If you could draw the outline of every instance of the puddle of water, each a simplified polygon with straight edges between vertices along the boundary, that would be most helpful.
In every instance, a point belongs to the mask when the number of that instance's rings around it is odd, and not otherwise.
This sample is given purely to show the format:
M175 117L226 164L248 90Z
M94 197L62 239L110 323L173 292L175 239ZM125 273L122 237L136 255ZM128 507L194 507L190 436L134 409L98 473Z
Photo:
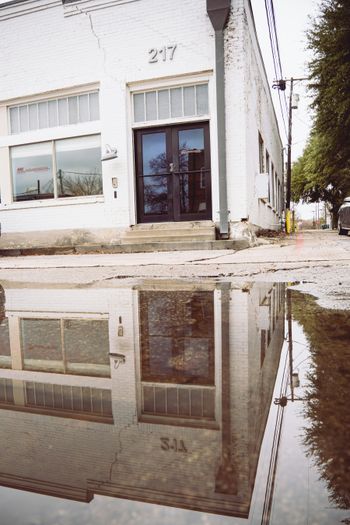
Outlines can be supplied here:
M320 308L312 297L287 288L283 283L253 283L240 288L229 283L150 281L112 288L25 288L8 285L0 291L0 447L0 508L2 525L118 524L151 522L157 524L310 524L325 525L344 523L350 516L349 436L350 313Z

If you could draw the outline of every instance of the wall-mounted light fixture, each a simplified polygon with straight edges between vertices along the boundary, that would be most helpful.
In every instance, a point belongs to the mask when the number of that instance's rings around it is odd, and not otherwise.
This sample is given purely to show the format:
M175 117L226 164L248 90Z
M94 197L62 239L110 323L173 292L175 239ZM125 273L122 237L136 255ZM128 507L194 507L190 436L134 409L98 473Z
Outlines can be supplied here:
M117 150L116 148L112 148L109 144L106 144L105 149L105 154L101 157L101 161L105 161L110 160L117 158L118 158Z
M109 355L114 361L114 368L117 369L120 365L121 364L125 364L126 360L126 356L123 354L116 353L112 352L110 352Z

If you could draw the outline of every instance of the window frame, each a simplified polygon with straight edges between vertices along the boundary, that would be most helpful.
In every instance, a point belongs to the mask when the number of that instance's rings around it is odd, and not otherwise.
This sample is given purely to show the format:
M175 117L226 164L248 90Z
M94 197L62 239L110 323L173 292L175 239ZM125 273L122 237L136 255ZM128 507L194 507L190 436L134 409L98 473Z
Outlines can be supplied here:
M38 131L45 131L60 128L86 124L100 121L100 91L98 86L89 88L64 92L59 94L45 95L38 95L34 97L21 99L19 101L8 104L6 108L7 116L7 127L9 136L23 135L27 133L32 133ZM88 95L88 106L89 120L79 120L80 113L79 104L79 97ZM69 122L69 98L77 98L77 122ZM60 100L66 100L67 106L67 123L59 124L59 110L58 106ZM50 118L49 115L49 102L57 102L57 124L53 125L49 125ZM47 104L47 126L41 127L40 125L39 104ZM92 105L90 102L90 96L97 95L98 107L98 119L91 119ZM27 121L28 129L24 130L20 129L20 108L27 108ZM37 118L37 126L33 129L30 125L29 106L37 106L36 116ZM17 109L18 113L17 119L18 121L18 131L13 131L11 114L11 110Z
M101 133L92 133L54 138L26 143L16 144L9 146L9 156L11 188L11 204L15 207L29 207L47 204L45 203L51 203L55 204L67 202L71 203L76 200L86 202L87 200L104 199L103 175L102 162L101 163L101 178L102 190L101 194L73 196L69 197L61 197L58 195L57 182L57 174L56 143L62 140L72 140L82 138L95 137L99 137L101 142ZM51 144L51 164L53 187L53 197L40 199L16 200L14 192L14 177L11 152L13 148L24 146L22 147L40 144Z

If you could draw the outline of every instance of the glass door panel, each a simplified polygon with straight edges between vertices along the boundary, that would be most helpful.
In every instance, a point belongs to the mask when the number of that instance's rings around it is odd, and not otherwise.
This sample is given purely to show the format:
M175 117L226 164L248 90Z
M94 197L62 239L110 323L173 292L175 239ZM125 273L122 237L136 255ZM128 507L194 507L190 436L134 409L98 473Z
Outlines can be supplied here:
M149 130L141 130L136 133L136 141L137 155L136 159L137 175L138 205L138 213L140 222L155 222L167 220L172 220L169 216L171 205L168 198L171 194L171 190L169 186L169 147L168 130L155 130L154 132Z
M179 152L178 150L179 160L179 180L180 202L180 214L197 213L206 212L208 207L206 191L206 176L205 155L204 132L203 128L183 130L178 132Z
M135 134L138 205L138 222L180 221L189 220L203 220L211 218L211 193L210 170L209 137L209 128L207 123L189 125L173 126L162 128L137 130Z

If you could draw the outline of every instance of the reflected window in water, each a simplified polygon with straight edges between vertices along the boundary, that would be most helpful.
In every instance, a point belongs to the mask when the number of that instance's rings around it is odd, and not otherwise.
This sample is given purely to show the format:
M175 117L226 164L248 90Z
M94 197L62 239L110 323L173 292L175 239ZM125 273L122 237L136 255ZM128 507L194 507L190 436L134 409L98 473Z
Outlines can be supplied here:
M16 407L16 410L33 412L61 417L68 417L78 419L86 419L94 421L108 422L112 422L112 399L110 390L85 386L76 386L44 383L0 378L0 408L12 408Z
M214 315L213 292L199 292L191 293L182 291L176 292L168 292L158 291L152 292L140 291L140 316L142 375L142 381L165 382L183 384L214 385Z
M14 404L14 398L12 380L10 379L0 378L0 403L13 404Z
M11 368L12 361L9 334L8 318L0 318L0 368Z
M209 420L215 420L214 354L214 301L213 292L159 291L140 291L141 376L142 382L142 414Z
M21 319L21 339L24 369L29 370L39 370L60 373L106 377L110 377L109 343L108 320L74 319Z

